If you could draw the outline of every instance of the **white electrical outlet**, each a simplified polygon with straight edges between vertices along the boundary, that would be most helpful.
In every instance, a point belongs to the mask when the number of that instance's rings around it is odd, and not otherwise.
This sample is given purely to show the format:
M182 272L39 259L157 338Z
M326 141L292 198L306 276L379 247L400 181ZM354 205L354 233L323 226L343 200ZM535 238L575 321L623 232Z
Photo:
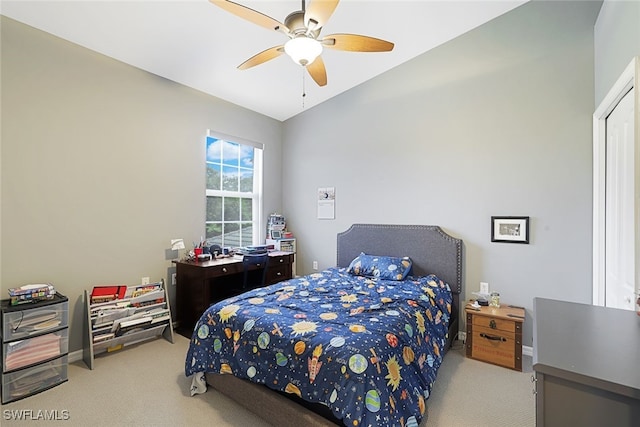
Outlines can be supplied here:
M318 270L318 263L317 261L313 261L312 264L313 271L314 270Z
M141 284L144 285L148 285L150 282L150 278L148 277L142 277L142 279Z
M489 294L489 283L487 282L480 282L480 294Z
M177 282L176 277L176 273L172 273L171 279L172 281L172 285L175 286Z

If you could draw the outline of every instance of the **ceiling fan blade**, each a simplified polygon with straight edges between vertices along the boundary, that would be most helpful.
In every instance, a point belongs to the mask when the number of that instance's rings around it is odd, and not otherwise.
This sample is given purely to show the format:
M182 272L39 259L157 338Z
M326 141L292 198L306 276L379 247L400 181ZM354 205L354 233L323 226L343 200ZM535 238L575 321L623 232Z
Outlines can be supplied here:
M281 44L281 46L276 46L265 50L255 55L244 62L237 67L238 69L243 70L256 66L275 58L283 54L284 52L284 48Z
M288 29L285 25L274 19L255 10L227 0L208 0L213 4L241 18L271 30L282 31L288 33Z
M340 0L311 0L307 6L304 17L304 24L312 31L319 29L327 22L332 15Z
M334 34L324 37L321 41L323 47L339 50L361 52L383 52L390 51L394 48L394 44L384 40L372 37L354 34Z
M323 61L321 57L319 56L310 64L306 66L306 68L310 75L317 84L321 87L327 85L327 80L326 69Z

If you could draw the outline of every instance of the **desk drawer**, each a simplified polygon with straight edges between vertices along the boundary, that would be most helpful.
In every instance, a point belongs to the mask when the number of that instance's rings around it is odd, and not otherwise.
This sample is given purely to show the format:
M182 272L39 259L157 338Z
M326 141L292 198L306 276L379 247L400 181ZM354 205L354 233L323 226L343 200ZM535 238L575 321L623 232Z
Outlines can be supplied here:
M285 280L291 279L291 264L285 264L283 265L278 265L274 266L270 265L267 272L266 284L273 284Z
M292 262L292 255L281 255L277 256L270 256L269 261L269 265L273 266L278 265L284 265L291 264Z
M206 276L209 278L216 277L225 276L236 273L242 272L242 263L234 262L236 263L232 263L217 265L210 266L206 268Z

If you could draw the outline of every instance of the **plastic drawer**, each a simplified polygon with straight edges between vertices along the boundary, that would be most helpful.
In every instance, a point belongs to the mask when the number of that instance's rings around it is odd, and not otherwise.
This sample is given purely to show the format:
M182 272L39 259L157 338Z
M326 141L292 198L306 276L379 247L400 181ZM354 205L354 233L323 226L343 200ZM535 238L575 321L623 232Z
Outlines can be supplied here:
M19 305L3 311L3 341L6 342L31 337L37 334L42 334L68 326L68 300L63 302L30 308L28 305Z
M2 404L26 397L43 391L67 381L68 356L66 355L57 359L35 366L3 375L2 388Z
M68 353L68 328L56 332L40 335L26 339L3 344L3 372L8 372L55 358Z

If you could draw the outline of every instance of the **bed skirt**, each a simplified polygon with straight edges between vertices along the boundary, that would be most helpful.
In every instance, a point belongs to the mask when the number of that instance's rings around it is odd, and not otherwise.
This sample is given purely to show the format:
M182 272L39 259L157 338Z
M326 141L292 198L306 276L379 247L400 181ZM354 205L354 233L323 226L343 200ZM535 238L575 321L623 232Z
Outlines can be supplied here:
M298 427L302 425L310 427L335 427L336 424L306 408L300 404L264 386L252 383L246 380L237 378L232 375L210 373L206 375L207 384L273 425L284 427Z

